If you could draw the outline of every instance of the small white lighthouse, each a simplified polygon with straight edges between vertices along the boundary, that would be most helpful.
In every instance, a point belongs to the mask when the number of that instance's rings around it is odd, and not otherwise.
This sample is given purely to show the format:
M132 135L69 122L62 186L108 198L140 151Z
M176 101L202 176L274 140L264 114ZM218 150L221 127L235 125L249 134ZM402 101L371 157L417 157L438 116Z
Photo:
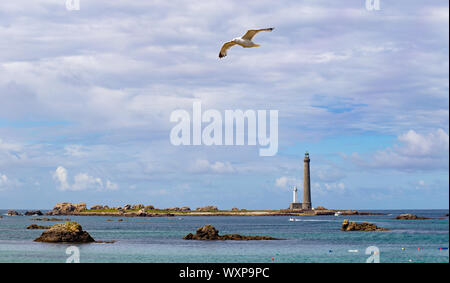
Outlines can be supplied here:
M293 201L290 205L289 209L300 209L302 208L302 204L300 203L298 203L297 196L297 191L298 191L296 186L294 186L293 193Z

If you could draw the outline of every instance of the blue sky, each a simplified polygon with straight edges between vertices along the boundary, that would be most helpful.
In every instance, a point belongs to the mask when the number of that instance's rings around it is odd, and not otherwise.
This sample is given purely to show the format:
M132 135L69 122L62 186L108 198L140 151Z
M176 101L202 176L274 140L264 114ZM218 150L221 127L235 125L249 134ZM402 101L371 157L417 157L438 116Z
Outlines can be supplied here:
M0 2L0 183L0 208L49 208L62 201L115 205L142 203L160 207L216 205L220 208L279 209L290 205L292 185L303 186L303 153L309 150L311 158L312 204L333 208L366 209L421 208L448 208L449 162L449 72L449 5L448 1L381 1L381 11L367 11L363 0L341 1L306 0L302 1L93 1L81 0L81 11L67 11L63 0L18 0ZM275 157L260 157L256 146L173 146L168 138L173 125L168 118L175 109L191 110L193 101L201 101L203 109L274 109L279 111L279 151ZM217 58L222 43L241 35L249 28L276 27L272 33L259 33L254 40L262 46L253 50L234 47L224 59Z

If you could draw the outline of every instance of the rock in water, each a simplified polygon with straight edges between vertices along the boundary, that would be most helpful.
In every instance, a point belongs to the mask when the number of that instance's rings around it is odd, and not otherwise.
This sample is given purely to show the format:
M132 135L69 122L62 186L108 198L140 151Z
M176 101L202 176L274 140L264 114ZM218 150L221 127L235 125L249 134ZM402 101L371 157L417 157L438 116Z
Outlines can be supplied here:
M27 225L26 229L49 229L52 227L50 226L41 226L36 224L32 224L28 226Z
M221 236L220 237L219 232L216 228L211 225L205 225L205 226L198 228L195 235L194 236L191 232L183 238L186 240L282 240L276 238L265 236L244 236L236 234L230 234Z
M37 215L41 216L44 214L39 210L29 210L31 211L26 211L24 215L26 216L30 216Z
M75 204L64 202L66 203L57 203L53 209L53 210L45 214L48 215L68 215L81 212L87 210L86 203Z
M55 224L49 229L43 232L41 236L34 240L38 242L54 242L52 243L63 242L83 243L96 242L86 231L83 231L81 225L75 222L65 222L67 223Z
M411 214L402 214L398 216L394 219L401 220L424 220L431 219L433 218L423 217L418 216Z
M372 223L366 222L361 223L351 222L350 223L348 219L345 219L342 224L341 230L344 231L387 231L391 229L383 228L379 227Z
M211 225L205 225L205 226L198 228L194 237L195 239L202 240L218 240L219 238L219 232L216 228Z
M18 212L13 210L9 210L8 212L7 210L7 215L14 216L22 216L22 214Z

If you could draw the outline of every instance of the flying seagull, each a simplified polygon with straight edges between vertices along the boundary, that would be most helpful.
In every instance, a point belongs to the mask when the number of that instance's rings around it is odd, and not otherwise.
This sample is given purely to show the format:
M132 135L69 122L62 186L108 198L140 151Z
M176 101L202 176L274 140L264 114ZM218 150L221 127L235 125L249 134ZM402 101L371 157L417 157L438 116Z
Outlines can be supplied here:
M271 31L275 29L273 28L263 28L265 29L248 30L242 37L238 38L234 38L234 39L230 41L225 43L222 47L219 54L219 58L222 58L226 56L229 49L235 45L239 45L245 48L259 47L261 45L253 43L252 41L253 37L258 33L262 31Z

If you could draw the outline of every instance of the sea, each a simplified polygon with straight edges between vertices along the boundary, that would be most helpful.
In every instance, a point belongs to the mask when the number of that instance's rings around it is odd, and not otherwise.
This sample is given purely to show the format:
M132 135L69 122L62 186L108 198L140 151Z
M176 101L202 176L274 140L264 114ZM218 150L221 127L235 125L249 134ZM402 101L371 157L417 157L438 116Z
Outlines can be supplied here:
M84 263L154 263L303 263L364 263L368 261L386 263L449 263L449 218L445 216L450 210L370 210L374 212L382 212L386 215L350 216L228 216L132 217L90 216L57 216L57 218L68 218L79 223L96 241L116 241L112 243L68 244L41 243L32 241L44 230L26 230L27 225L34 224L49 226L59 222L31 221L38 216L6 216L7 210L0 210L0 258L0 262L17 263L64 263L73 259L75 248L77 252L77 261ZM187 233L195 233L196 229L209 223L217 228L220 234L262 235L285 239L278 241L202 241L182 240ZM360 232L344 232L339 230L344 219L359 222L368 221L392 231ZM429 220L394 220L395 216L403 213L410 213L435 219ZM22 213L26 210L16 210Z

